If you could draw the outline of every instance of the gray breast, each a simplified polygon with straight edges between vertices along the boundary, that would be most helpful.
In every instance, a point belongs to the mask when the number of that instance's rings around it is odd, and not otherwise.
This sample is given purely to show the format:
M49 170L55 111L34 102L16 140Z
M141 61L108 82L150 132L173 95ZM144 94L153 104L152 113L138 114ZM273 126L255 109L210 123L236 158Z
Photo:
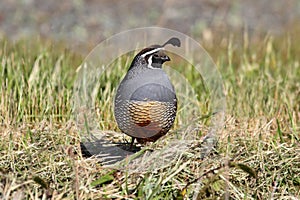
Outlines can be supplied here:
M161 69L143 69L143 70L139 72L135 75L134 76L129 72L124 78L120 84L117 91L116 98L117 99L129 100L130 99L132 94L136 92L138 89L141 93L144 86L147 90L153 90L157 89L160 90L157 86L159 85L164 88L167 89L175 94L174 88L169 79L166 73ZM153 84L152 89L151 88L151 84L152 86ZM150 92L149 95L151 95Z
M169 131L173 124L176 116L177 106L177 100L173 85L171 83L166 73L161 69L148 69L143 71L142 71L136 76L134 76L127 74L118 87L115 99L115 103L114 114L119 127L123 132L133 137L139 138L143 138L147 141L154 141Z

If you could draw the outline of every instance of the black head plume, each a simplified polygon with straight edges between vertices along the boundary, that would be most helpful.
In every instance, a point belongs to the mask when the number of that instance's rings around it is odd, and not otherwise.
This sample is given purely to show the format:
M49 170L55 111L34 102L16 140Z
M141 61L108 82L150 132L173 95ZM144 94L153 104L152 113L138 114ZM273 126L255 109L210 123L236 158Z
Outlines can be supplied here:
M181 42L178 38L174 37L171 38L166 42L162 45L156 45L158 44L154 45L152 45L148 48L153 48L154 50L154 48L158 49L161 48L161 49L167 45L170 44L174 46L179 47L181 46Z
M181 45L181 43L179 39L175 37L170 38L167 42L165 42L162 46L162 47L167 46L165 45L170 44L174 46L180 47Z

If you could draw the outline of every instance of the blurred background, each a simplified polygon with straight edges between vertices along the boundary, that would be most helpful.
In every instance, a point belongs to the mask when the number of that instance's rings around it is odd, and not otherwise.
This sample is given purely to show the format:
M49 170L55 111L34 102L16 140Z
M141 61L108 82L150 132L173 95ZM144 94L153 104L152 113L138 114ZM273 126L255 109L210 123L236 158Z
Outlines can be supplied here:
M296 27L299 28L300 16L300 0L259 0L255 1L251 0L203 0L199 1L187 0L164 0L166 1L156 0L141 1L135 0L128 1L108 0L69 0L59 1L55 0L51 1L25 0L2 0L0 3L0 36L13 41L26 38L38 37L45 38L65 43L67 47L79 52L86 53L99 42L112 35L122 31L138 27L153 26L158 26L173 29L184 33L195 38L203 39L209 43L218 42L217 37L227 37L227 33L238 32L247 32L249 38L254 39L260 35L270 34L279 35L283 34Z

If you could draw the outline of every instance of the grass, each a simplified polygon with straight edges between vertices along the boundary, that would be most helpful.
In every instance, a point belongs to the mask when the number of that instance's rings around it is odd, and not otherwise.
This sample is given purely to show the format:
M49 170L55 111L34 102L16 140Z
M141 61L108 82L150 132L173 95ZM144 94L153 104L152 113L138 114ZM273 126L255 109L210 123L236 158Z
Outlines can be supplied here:
M76 69L84 58L48 41L22 41L12 44L4 40L0 41L0 80L1 86L0 115L1 131L0 152L0 197L4 199L103 199L107 198L126 199L185 199L195 197L199 199L222 199L228 197L232 199L298 199L300 195L300 143L299 138L300 122L300 69L298 57L300 52L298 35L293 32L283 37L268 35L252 41L245 33L241 41L239 34L215 38L214 44L209 44L208 51L213 57L223 77L225 92L227 96L227 108L225 126L221 133L215 150L207 158L201 159L201 144L195 143L174 159L152 165L152 171L137 170L147 166L147 162L136 165L137 169L118 170L104 167L95 157L83 158L80 151L80 136L72 119L72 103L73 85L76 75ZM115 61L118 66L101 77L97 103L99 123L102 130L118 131L111 110L112 95L125 69L121 67L130 63L130 57L125 56ZM202 102L208 99L201 89L194 92L198 95L196 104L205 114L210 106ZM173 130L167 137L144 149L145 153L150 149L155 149L169 144L168 136L177 133ZM187 76L193 86L202 86L199 77L193 77L192 69L187 69ZM177 128L185 125L189 119L184 115L178 115ZM205 131L207 125L204 120L200 130Z

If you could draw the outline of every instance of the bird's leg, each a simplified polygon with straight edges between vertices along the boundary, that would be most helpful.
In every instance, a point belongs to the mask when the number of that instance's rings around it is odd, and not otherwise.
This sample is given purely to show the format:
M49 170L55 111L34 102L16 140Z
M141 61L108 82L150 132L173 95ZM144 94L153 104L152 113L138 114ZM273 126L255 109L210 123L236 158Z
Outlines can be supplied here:
M130 150L132 150L135 138L136 137L132 137L132 139L130 145Z

